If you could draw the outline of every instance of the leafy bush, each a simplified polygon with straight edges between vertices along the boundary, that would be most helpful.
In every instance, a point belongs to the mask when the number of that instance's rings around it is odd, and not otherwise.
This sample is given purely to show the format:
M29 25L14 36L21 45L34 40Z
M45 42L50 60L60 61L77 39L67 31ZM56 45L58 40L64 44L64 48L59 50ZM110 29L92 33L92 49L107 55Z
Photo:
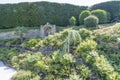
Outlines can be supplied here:
M12 79L13 77L13 80L30 80L32 76L32 72L30 71L26 71L20 70L22 71L17 72L17 74L13 75Z
M85 10L81 12L79 16L79 22L80 24L84 24L84 19L90 15L92 13L88 10Z
M14 33L15 35L19 36L19 37L21 41L21 44L23 42L23 38L25 33L27 33L27 29L26 28L22 26L23 27L18 26L17 28L16 26Z
M81 41L82 40L80 35L78 31L72 30L68 32L68 35L66 39L63 47L63 50L66 54L66 52L69 53L70 49L69 51L70 47L70 46L74 46L80 43Z
M33 69L36 62L41 59L41 55L40 57L41 54L42 53L38 53L34 55L27 55L26 58L23 59L21 65L20 64L21 68L22 68L26 70L32 70ZM39 56L36 55L40 54ZM29 66L30 66L30 67L29 68Z
M98 25L99 21L99 19L95 16L91 15L87 17L84 19L84 25L87 27L96 27Z
M91 47L90 51L85 52L87 51L85 51L87 47L88 49L89 45L87 46L82 47L82 44L81 46L82 43L80 44L76 50L77 54L79 53L79 54L83 59L86 63L90 64L93 68L93 70L94 70L99 73L103 78L104 76L106 80L115 80L113 79L118 80L119 80L119 76L118 78L119 74L118 75L116 71L114 71L114 69L111 65L103 55L99 55L98 53L93 51L95 47L95 46L96 45L92 44L93 42L91 43L92 47L94 45L93 50ZM114 76L112 77L110 77L110 76L111 73L111 76ZM93 52L90 52L91 51Z
M77 75L75 72L73 75L72 73L69 77L69 80L84 80L79 76L81 75Z
M89 77L91 72L88 67L87 67L84 65L77 65L76 67L79 72L80 70L80 75L81 75L83 79L85 79Z
M96 9L98 10L93 10L91 13L91 14L96 16L97 18L98 16L99 22L100 23L106 23L108 19L108 13L104 10Z
M114 19L120 20L120 13L119 15L120 11L119 9L120 7L119 3L120 5L120 1L118 0L111 0L113 1L109 1L97 4L92 6L91 9L92 10L100 9L105 10L110 13L111 17L111 19L110 19L112 22L117 20Z
M19 54L16 49L17 48L10 48L12 49L4 48L0 48L0 60L4 61L4 62L12 64L10 62L13 56L17 56Z
M95 50L97 45L98 44L94 41L90 39L87 39L81 43L80 44L77 48L77 51L81 52L85 52Z
M72 26L75 26L76 24L76 19L73 15L69 20L69 24Z
M37 75L38 76L36 76L32 79L30 80L41 80L41 77Z
M91 31L84 28L80 28L82 29L79 29L79 33L80 33L82 39L85 39L91 36L92 32Z

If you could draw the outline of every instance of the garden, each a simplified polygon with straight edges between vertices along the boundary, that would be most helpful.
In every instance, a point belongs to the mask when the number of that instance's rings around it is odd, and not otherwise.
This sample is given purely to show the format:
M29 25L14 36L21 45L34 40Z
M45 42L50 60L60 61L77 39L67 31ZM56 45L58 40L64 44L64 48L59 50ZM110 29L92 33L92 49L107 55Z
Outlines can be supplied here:
M85 6L80 8L84 8L77 17L69 15L69 19L67 14L66 18L65 16L67 22L65 23L61 22L63 17L60 18L60 21L58 20L59 16L56 16L56 21L55 21L53 16L50 21L51 23L55 22L57 26L56 27L56 31L53 35L49 33L43 38L39 36L32 38L28 38L24 37L24 34L26 34L28 30L33 29L39 29L39 27L31 27L32 26L36 26L37 26L39 22L38 23L37 17L31 18L29 18L30 22L26 24L27 20L25 16L23 20L23 13L21 19L21 25L16 23L18 23L19 22L14 22L17 24L9 23L5 25L4 24L4 22L0 24L4 26L4 29L2 26L0 32L3 33L14 31L14 35L19 36L16 38L4 39L0 39L0 60L4 62L7 66L14 68L17 72L17 73L12 76L12 80L120 80L120 22L117 20L113 22L112 22L117 17L120 21L120 15L116 13L115 17L115 14L110 12L109 11L102 8L100 9L96 9L100 4L92 6L90 10L85 9ZM33 14L32 10L36 10L38 3L31 3L28 7L32 6L31 13L32 14ZM61 6L63 10L64 8L62 7L66 6L66 9L68 9L70 5L62 5L56 4L54 3L55 6L59 7ZM113 4L111 3L118 4L115 2L110 1L112 2L106 2L103 4L101 2L101 5L107 4ZM26 7L27 3L22 3L17 5ZM71 6L71 8L75 9L76 13L79 7ZM52 29L50 28L46 28L48 32ZM41 24L42 24L47 20L42 20ZM32 19L35 19L36 21L32 22ZM37 13L32 16L37 15L39 15ZM49 12L48 18L51 14ZM44 3L41 3L42 7ZM49 4L47 3L49 7L51 3ZM65 27L67 23L68 27ZM13 8L14 4L11 8ZM54 6L52 4L52 6L50 8ZM30 14L30 12L26 14ZM28 26L30 25L31 25L29 28ZM46 4L45 7L47 7ZM0 8L2 8L1 5ZM35 5L32 4L37 4ZM11 5L6 5L9 6ZM73 14L75 13L70 13Z

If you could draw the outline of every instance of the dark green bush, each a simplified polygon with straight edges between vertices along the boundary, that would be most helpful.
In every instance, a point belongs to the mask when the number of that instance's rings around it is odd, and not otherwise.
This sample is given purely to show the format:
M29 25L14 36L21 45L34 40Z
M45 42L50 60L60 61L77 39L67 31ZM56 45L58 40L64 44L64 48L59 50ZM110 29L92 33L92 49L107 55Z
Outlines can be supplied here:
M88 10L85 10L81 12L79 16L79 22L80 24L84 24L84 19L90 15L92 13Z
M86 9L88 7L84 6L81 6L81 7L68 4L55 3L47 2L34 2L28 3L30 2L24 2L26 3L10 4L1 4L0 7L0 28L7 28L21 26L29 26L27 27L39 26L45 24L46 22L50 22L52 24L63 26L65 26L69 24L69 18L72 16L78 17L78 16L81 11ZM78 22L78 19L77 20Z
M111 0L106 2L105 2L93 5L91 8L91 10L93 10L100 9L105 10L110 13L111 17L111 19L110 19L112 22L118 20L120 20L120 13L119 15L120 11L120 7L119 3L120 5L120 0L115 0L117 1L113 0Z
M96 16L97 18L98 16L99 22L100 23L106 23L108 19L107 16L108 18L108 13L104 10L96 9L98 10L93 10L91 13L91 14Z
M84 25L87 27L96 27L98 25L99 21L99 20L96 16L92 15L89 16L84 19Z
M76 19L73 15L69 20L69 24L72 26L75 26L76 24Z

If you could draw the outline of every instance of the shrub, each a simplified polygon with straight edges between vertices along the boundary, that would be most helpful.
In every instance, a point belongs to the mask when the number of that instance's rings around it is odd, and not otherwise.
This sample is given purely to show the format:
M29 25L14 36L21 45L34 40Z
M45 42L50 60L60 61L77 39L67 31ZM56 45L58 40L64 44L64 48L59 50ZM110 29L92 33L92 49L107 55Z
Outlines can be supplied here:
M26 70L30 70L34 69L34 66L37 61L40 60L40 56L32 55L28 55L27 57L23 59L23 61L21 65L22 68Z
M75 26L76 24L76 19L73 15L69 20L69 24L72 26Z
M119 21L120 19L120 13L119 15L120 11L120 9L119 11L120 7L119 3L120 5L120 0L110 0L108 1L94 5L90 8L92 9L90 10L101 9L105 10L109 12L111 16L111 21L115 21L115 20L117 17Z
M76 67L78 71L80 71L81 76L85 79L89 77L91 72L88 67L87 67L84 65L77 65Z
M108 18L108 13L104 10L96 9L98 10L94 10L90 13L93 15L97 16L99 20L99 23L106 23L108 19L107 16Z
M91 31L84 28L83 28L79 30L79 32L81 36L82 39L86 39L88 36L89 38L92 32Z
M80 44L77 48L77 51L81 52L85 52L95 50L97 45L97 43L96 42L92 40L87 39L81 43Z
M31 80L41 80L41 77L37 75L38 76L36 76Z
M95 16L91 15L87 17L84 19L84 25L87 27L96 27L98 25L99 21L99 19Z
M17 72L17 74L13 75L12 79L13 77L13 80L30 80L32 76L32 72L30 71L19 70L21 71Z
M70 47L70 46L74 46L81 42L81 37L78 31L72 30L69 32L68 31L68 35L65 41L64 48L63 46L63 50L66 54L66 52L69 53L70 49L69 51Z
M84 24L84 19L90 15L92 13L88 10L85 10L81 12L79 16L79 20L80 24Z
M78 75L75 73L70 75L68 80L83 80L80 75Z
M21 44L23 42L23 38L25 33L27 33L27 29L23 26L21 27L19 26L15 28L14 34L18 36L19 36L19 37L21 41Z

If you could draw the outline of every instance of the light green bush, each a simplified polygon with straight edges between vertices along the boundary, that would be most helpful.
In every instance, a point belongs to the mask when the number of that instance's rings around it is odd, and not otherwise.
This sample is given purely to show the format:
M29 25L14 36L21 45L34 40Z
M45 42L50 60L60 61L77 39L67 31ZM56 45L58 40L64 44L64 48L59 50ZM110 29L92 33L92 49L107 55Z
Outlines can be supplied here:
M30 80L32 76L32 72L30 71L19 70L21 71L17 72L17 74L13 75L12 79L15 80Z
M81 43L80 44L77 48L77 51L81 52L85 52L95 50L97 45L98 44L94 41L90 39L87 39Z
M72 26L75 26L76 24L76 19L73 15L69 20L69 24Z
M99 20L99 23L106 23L108 19L108 13L104 10L96 9L98 10L94 10L90 13L93 15L97 16Z
M81 28L80 30L79 28L79 32L80 34L82 39L85 39L91 36L92 32L91 31L86 29L87 28Z
M91 12L89 10L85 10L81 12L79 16L79 22L80 24L84 24L84 19L90 15L91 15Z

